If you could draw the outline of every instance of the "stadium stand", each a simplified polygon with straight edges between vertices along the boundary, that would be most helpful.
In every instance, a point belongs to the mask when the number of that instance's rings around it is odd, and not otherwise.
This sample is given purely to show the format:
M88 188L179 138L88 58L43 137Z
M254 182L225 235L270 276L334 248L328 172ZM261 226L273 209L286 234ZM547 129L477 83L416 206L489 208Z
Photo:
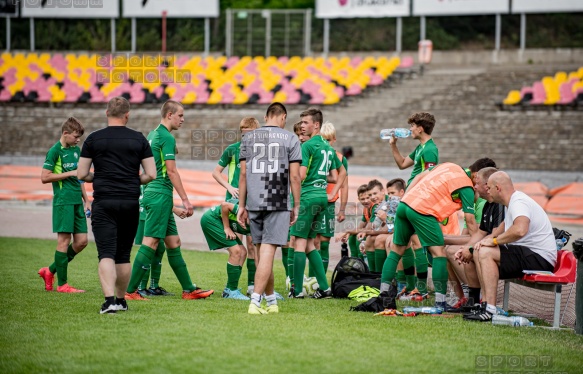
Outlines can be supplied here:
M132 103L151 103L162 102L170 98L186 104L266 104L276 101L292 104L336 104L346 97L359 95L369 87L379 86L386 82L399 66L411 69L412 60L403 65L398 57L345 57L341 58L283 57L234 57L166 56L71 54L3 53L0 58L0 102L103 103L116 96L124 96Z
M503 101L497 104L501 110L518 107L523 108L554 108L558 109L571 108L576 109L583 108L583 66L577 70L569 72L562 71L556 72L554 76L546 76L529 87L524 87L520 90L510 90Z

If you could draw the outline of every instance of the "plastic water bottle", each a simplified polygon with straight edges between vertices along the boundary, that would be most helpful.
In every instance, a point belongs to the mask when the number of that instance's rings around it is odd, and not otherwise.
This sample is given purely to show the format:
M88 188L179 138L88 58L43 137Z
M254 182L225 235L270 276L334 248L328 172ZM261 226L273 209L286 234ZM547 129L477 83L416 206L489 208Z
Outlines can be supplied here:
M373 230L378 231L382 226L383 221L377 216L372 223L372 226ZM383 203L379 208L381 210L386 211L388 210L388 206L387 205Z
M396 215L396 211L397 207L400 202L400 198L395 196L389 196L389 198L383 201L377 209L380 209L387 212L387 223L392 222L395 215ZM383 221L379 217L375 217L374 222L373 220L372 226L373 230L378 231L382 226ZM391 224L391 228L395 225Z
M341 246L341 257L348 257L348 247L346 243L342 243Z
M393 136L397 138L406 138L410 136L412 132L408 129L404 128L392 128L390 129L384 129L380 131L380 138L384 140L388 140L389 139Z
M87 209L85 213L86 217L89 218L91 217L91 210L89 209Z
M524 326L531 326L535 325L526 318L517 316L512 316L494 315L492 319L492 325L505 325L517 327Z
M442 314L443 310L439 308L433 307L407 307L403 308L403 313L407 314L412 312L424 314Z
M567 240L564 238L559 238L561 239L556 239L556 248L557 250L561 250L564 246L565 245Z

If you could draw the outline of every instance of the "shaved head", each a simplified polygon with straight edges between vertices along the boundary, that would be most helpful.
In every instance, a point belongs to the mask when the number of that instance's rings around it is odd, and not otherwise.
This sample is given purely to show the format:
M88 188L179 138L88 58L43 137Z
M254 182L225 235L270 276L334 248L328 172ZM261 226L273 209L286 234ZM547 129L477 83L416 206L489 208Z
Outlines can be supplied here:
M515 190L512 181L510 177L507 173L502 171L499 171L492 174L489 178L487 184L488 192L495 203L496 202L508 206L511 197Z

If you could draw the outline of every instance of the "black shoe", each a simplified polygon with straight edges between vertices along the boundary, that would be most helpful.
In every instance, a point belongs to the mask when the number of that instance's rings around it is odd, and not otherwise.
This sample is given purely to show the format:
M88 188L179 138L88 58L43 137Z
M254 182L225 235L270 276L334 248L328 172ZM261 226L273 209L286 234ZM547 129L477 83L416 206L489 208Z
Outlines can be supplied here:
M464 319L466 320L484 322L491 322L492 320L493 315L489 312L484 310L485 311L473 314L464 315Z
M125 299L123 301L122 299L119 303L115 304L116 310L119 311L127 311L128 309L128 305Z
M148 292L150 296L172 296L175 294L166 291L165 289L161 287L156 287L158 288L150 288L146 291Z
M319 289L314 292L314 293L311 297L311 298L318 299L323 299L332 298L332 293L331 289L326 290L328 291L323 291Z
M291 286L288 294L288 298L292 298L303 299L304 297L304 296L303 292L298 295L295 295L295 291L294 286Z
M480 303L482 304L475 304L472 306L466 306L462 308L464 316L469 315L479 314L485 312L487 303L485 302Z
M100 314L111 314L116 313L117 309L116 305L114 304L109 304L103 303L100 312Z
M138 289L135 291L141 296L145 298L149 297L150 295L149 291L148 290L144 290Z

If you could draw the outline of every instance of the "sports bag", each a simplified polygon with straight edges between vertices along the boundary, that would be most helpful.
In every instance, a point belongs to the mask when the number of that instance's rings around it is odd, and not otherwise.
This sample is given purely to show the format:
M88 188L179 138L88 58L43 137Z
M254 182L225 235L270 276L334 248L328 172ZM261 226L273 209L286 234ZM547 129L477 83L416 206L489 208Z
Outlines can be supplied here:
M370 273L367 265L361 259L354 257L343 257L334 270L331 280L331 287L333 296L337 298L347 298L350 293L351 292L361 286L366 286L380 289L380 274L376 274Z

